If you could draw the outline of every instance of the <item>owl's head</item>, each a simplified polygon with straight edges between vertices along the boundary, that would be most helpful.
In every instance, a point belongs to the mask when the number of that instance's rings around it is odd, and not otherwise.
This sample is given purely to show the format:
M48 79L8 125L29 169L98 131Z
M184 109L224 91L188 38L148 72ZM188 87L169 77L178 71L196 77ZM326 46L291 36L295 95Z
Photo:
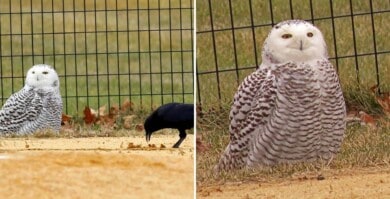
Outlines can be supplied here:
M327 52L327 48L322 34L319 29L314 26L310 23L302 20L287 20L279 23L273 27L267 38L264 43L263 52L262 59L263 57L263 62L274 63L297 62L306 62L311 60L316 59L328 58Z
M36 88L40 89L43 88L59 88L59 80L58 76L56 72L51 66L43 64L34 65L34 66L28 70L26 80L26 85Z

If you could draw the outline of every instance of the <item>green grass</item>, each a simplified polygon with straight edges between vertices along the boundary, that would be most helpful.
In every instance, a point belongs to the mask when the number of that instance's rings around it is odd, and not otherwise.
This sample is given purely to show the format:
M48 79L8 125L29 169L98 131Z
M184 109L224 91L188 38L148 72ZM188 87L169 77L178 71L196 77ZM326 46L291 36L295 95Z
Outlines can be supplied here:
M346 134L341 150L336 159L328 166L322 163L306 163L294 165L282 165L262 170L242 170L216 175L212 170L229 141L229 112L233 97L239 83L249 74L255 70L255 49L253 44L250 13L248 1L232 1L232 8L234 27L239 28L234 31L235 37L232 36L229 6L229 1L211 1L214 30L219 30L214 33L216 53L214 53L212 33L197 33L197 70L201 73L211 73L199 75L199 90L204 116L197 120L197 134L201 136L204 144L209 145L209 150L203 153L197 153L197 186L227 182L260 181L278 179L285 179L298 173L307 172L321 172L327 170L337 171L341 169L371 167L390 167L390 119L381 119L376 129L358 125L349 125ZM383 117L383 111L369 87L376 85L375 55L360 56L355 60L354 54L351 17L334 18L335 35L333 35L332 19L315 20L315 24L323 33L327 44L330 57L336 57L334 38L336 38L337 56L353 56L349 58L341 58L337 60L340 78L348 110L361 110L373 115ZM254 0L252 4L254 25L269 24L254 28L255 32L258 63L261 63L261 52L263 43L271 27L272 20L269 8L269 1ZM385 22L390 18L390 2L384 1L373 1L373 10L376 12L384 10L388 12L375 14L376 48L378 52L390 51L390 42L388 35L390 24ZM374 53L373 36L371 25L371 15L360 15L354 17L356 39L357 54ZM390 53L377 55L379 67L380 87L383 92L390 91ZM197 0L197 32L211 30L209 5L207 0ZM291 18L290 7L288 1L274 0L272 4L275 23ZM309 1L293 1L294 18L311 19ZM314 18L331 17L329 1L312 1ZM333 16L350 15L349 1L333 1ZM353 0L353 13L370 13L369 1ZM221 71L233 69L233 71L219 72L220 85L217 84L217 78L214 72L217 68ZM357 60L359 68L359 74L355 69ZM336 66L336 59L331 59L332 63ZM236 51L234 51L233 38L236 44ZM217 66L213 63L217 55ZM240 71L236 73L236 62ZM217 96L219 88L221 97ZM356 82L358 75L360 83Z
M201 137L203 144L209 145L209 150L197 154L197 182L198 186L208 186L206 185L228 182L259 181L266 181L286 179L292 178L295 175L302 173L326 173L330 170L336 171L346 169L354 169L371 167L380 168L386 168L390 167L390 118L380 120L376 129L368 126L362 126L359 124L352 124L348 125L343 143L339 153L333 161L329 164L321 162L294 164L296 165L280 165L260 170L258 169L247 169L218 173L213 172L213 168L217 163L223 151L229 142L228 121L229 110L225 103L222 109L205 112L204 116L198 119L197 134Z
M174 9L168 10L168 8L189 8L191 1L168 0L158 1L137 0L119 1L99 1L85 0L85 6L83 1L68 2L63 5L62 1L55 0L51 1L33 1L30 5L30 0L14 1L0 0L0 25L1 67L0 96L5 99L23 86L24 76L27 71L33 64L42 63L53 65L60 76L61 91L64 101L64 111L72 115L80 114L86 105L96 108L105 104L119 103L129 97L137 109L142 109L172 101L193 103L193 76L192 31L179 29L192 29L192 18L190 9ZM109 96L108 95L123 95L123 97ZM107 9L111 11L94 11ZM53 10L60 13L49 13ZM147 31L159 29L163 31ZM14 14L4 14L10 12Z

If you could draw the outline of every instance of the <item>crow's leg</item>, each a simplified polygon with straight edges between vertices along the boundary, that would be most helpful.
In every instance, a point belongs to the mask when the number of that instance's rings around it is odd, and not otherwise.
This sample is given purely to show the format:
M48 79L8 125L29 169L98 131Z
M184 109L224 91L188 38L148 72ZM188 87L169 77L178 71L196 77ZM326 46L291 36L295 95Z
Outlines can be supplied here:
M180 135L179 133L180 138L173 146L173 148L179 148L180 145L186 137L187 133L186 135L185 129L179 129Z

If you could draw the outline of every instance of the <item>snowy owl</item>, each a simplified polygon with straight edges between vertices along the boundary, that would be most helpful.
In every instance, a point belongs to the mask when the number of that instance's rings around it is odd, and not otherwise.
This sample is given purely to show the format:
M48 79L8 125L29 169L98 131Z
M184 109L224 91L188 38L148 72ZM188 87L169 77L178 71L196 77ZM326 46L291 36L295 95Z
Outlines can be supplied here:
M300 20L289 20L280 23L273 27L264 43L262 55L262 63L257 70L245 78L234 95L234 99L230 114L230 141L218 163L215 168L216 171L243 168L247 167L270 166L282 163L294 163L321 159L327 161L331 160L338 151L342 142L346 125L345 118L346 112L345 103L337 74L330 61L329 63L326 44L320 30L308 22Z
M29 134L39 130L49 129L58 132L61 126L62 104L59 88L59 79L55 70L49 65L40 64L32 67L27 73L25 86L19 91L10 96L0 111L0 135L9 135L13 134L20 135Z

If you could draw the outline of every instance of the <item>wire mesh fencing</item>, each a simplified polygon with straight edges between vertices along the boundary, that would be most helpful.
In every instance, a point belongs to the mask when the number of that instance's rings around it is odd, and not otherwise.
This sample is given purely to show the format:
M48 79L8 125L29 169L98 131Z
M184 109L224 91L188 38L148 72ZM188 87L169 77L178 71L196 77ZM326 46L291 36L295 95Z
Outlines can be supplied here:
M303 1L261 0L248 0L244 1L230 0L219 1L215 0L197 0L197 65L196 69L197 79L197 101L205 107L225 102L230 103L239 83L261 63L261 57L262 45L272 26L287 19L303 19L311 22L321 30L325 37L331 62L337 68L344 91L345 90L357 85L368 88L379 84L379 92L390 92L390 43L388 31L390 27L390 1L361 0L335 1L331 0L325 1L319 1L307 0Z
M134 103L135 107L148 108L174 101L192 103L194 94L193 69L193 0L163 0L159 1L149 0L84 0L80 1L44 0L0 0L0 99L1 105L13 93L19 90L23 87L27 70L33 65L43 63L51 65L55 68L60 78L61 94L63 98L64 112L74 114L82 110L84 106L97 107L113 103L119 104L127 98Z

